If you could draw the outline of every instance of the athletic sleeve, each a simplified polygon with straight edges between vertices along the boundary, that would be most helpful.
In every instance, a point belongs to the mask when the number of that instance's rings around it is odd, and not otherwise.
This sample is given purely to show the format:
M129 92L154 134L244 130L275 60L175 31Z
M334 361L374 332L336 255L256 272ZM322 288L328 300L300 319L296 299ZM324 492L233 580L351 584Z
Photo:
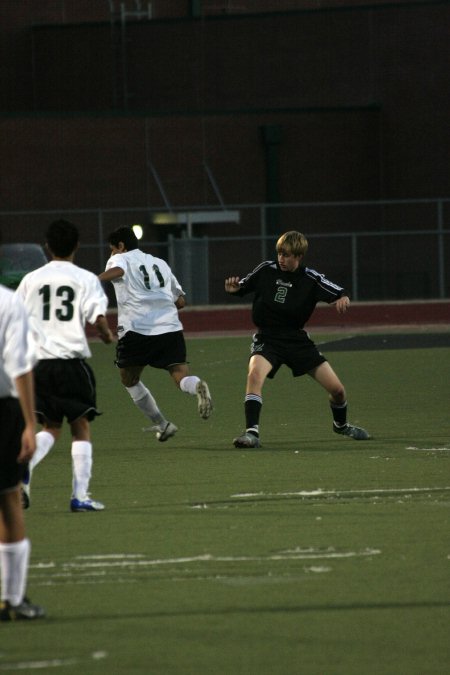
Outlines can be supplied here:
M239 290L233 294L241 297L253 292L257 289L258 283L260 276L261 270L271 263L268 260L259 264L254 270L249 273L243 278L239 281Z
M108 259L105 267L105 271L115 267L119 267L124 270L125 274L127 270L127 264L126 260L122 254L118 253L113 255Z
M85 318L88 323L94 324L99 315L106 315L108 304L108 299L97 276L91 273L88 273L89 277L85 289L85 297L84 308Z
M311 268L305 268L305 274L315 281L315 286L316 300L317 302L321 301L329 304L336 301L345 294L344 288L327 279L324 274L322 274Z
M181 296L185 296L186 295L182 287L173 273L171 273L171 289L174 302Z
M0 359L3 363L0 372L0 396L15 395L15 388L13 383L16 378L32 370L37 360L35 344L32 337L27 314L24 304L17 295L12 294L2 309L2 354Z

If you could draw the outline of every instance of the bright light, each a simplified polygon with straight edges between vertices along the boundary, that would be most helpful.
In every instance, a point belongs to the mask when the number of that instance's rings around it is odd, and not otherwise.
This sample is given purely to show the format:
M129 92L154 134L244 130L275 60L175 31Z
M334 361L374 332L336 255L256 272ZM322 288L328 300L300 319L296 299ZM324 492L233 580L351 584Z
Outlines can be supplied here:
M138 224L134 224L132 227L132 229L138 240L139 240L142 238L143 234L143 229L142 225Z

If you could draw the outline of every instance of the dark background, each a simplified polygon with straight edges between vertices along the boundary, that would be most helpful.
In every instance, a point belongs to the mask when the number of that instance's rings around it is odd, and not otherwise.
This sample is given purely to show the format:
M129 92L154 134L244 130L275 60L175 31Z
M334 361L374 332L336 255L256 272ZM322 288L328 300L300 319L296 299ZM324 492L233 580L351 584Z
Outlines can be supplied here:
M450 105L450 1L409 2L241 0L153 0L149 19L146 2L124 2L128 15L120 16L120 2L99 0L1 0L0 11L0 212L82 209L212 207L241 204L445 198L449 196ZM298 219L297 211L283 220L276 209L268 219L268 234L295 227L311 233L436 227L435 210L412 209L407 212L342 210L330 219L327 211ZM1 217L4 240L41 240L50 216L39 219ZM261 232L258 218L243 218L239 224L216 226L215 236L253 236ZM80 215L78 221L85 241L97 241L98 225ZM148 224L146 238L162 243L169 231ZM415 252L426 245L411 238L405 245ZM130 215L121 216L120 224L130 225ZM448 204L442 214L444 225L448 222ZM402 252L407 266L408 251Z

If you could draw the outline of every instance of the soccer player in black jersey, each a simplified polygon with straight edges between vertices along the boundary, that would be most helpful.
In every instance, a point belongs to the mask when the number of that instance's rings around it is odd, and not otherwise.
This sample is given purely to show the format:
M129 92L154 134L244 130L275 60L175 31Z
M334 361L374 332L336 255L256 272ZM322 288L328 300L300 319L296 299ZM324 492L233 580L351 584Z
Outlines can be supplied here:
M252 319L258 330L253 337L247 380L245 402L246 429L242 435L234 439L234 446L240 448L259 447L259 421L262 405L262 390L266 377L273 378L282 364L288 365L294 376L309 374L328 392L333 421L333 432L358 440L366 440L370 438L368 431L347 422L347 401L345 389L338 376L310 338L304 327L319 301L335 305L338 313L345 313L350 304L348 296L344 294L344 289L328 280L324 275L301 264L308 248L308 241L304 235L296 231L288 231L279 238L276 245L277 261L266 261L261 263L243 279L234 276L225 279L225 292L242 296L253 292Z

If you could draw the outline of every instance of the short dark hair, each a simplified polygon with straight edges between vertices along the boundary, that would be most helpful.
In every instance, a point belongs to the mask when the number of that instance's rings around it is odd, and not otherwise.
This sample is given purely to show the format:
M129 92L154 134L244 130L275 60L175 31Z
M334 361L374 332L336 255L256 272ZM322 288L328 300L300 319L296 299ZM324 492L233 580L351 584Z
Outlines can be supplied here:
M119 242L123 242L124 245L128 252L129 251L138 248L139 244L138 240L132 228L128 227L121 227L111 232L108 238L108 243L118 248Z
M59 220L52 222L49 226L46 233L46 243L52 254L58 257L64 258L69 256L76 250L79 240L79 233L77 227L70 222L60 218Z

